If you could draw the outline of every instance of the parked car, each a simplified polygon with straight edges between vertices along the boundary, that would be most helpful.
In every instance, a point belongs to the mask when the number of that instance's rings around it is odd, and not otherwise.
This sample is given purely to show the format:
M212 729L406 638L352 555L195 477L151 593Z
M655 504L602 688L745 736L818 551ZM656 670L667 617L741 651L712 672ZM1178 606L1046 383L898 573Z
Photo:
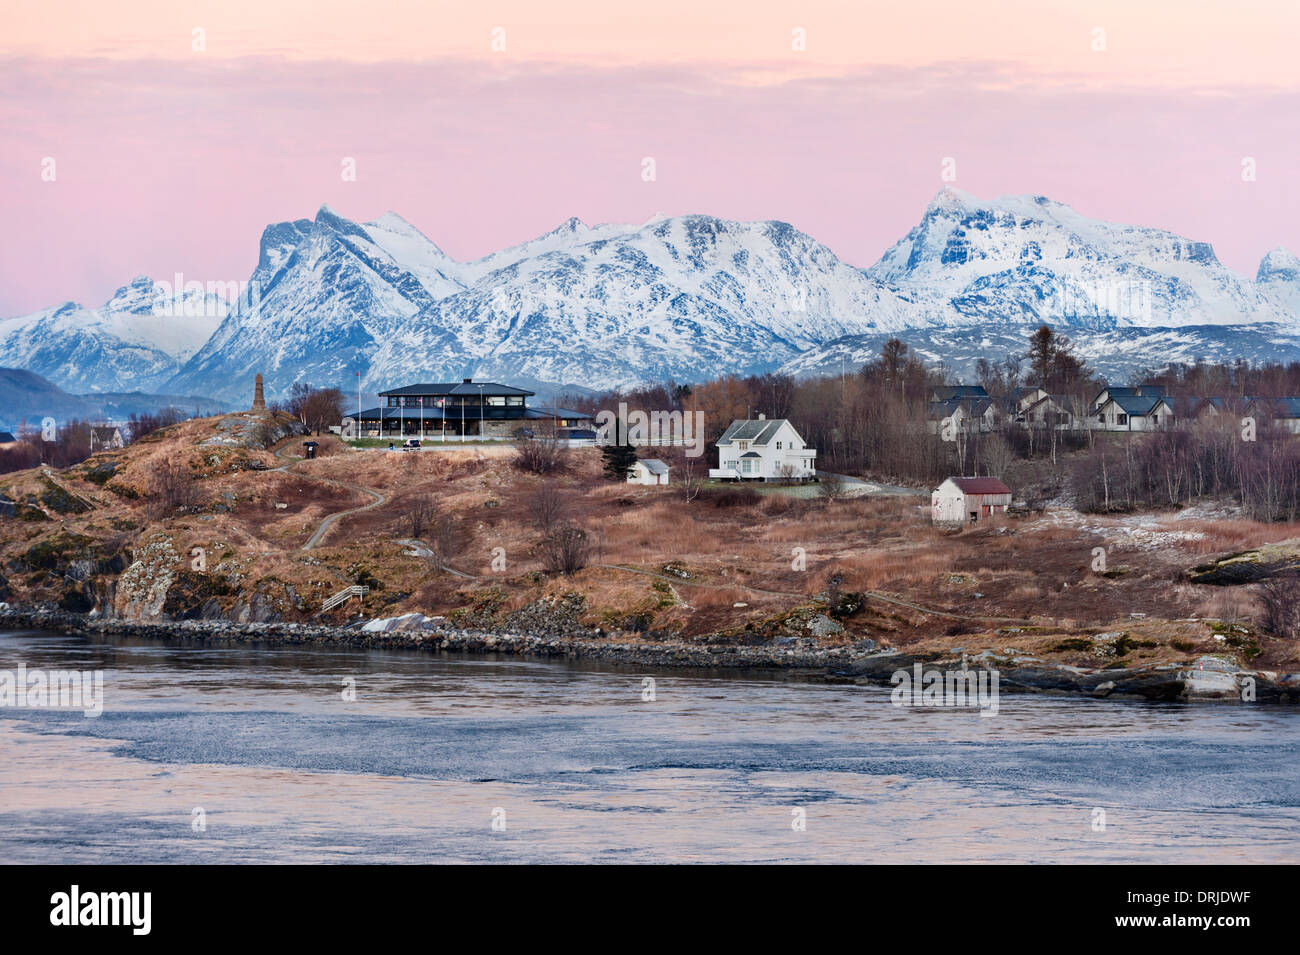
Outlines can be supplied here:
M532 428L522 427L512 430L512 436L517 439L530 439L535 437L535 433Z
M413 438L404 440L402 447L402 451L419 451L422 447L422 443L420 439L416 438Z

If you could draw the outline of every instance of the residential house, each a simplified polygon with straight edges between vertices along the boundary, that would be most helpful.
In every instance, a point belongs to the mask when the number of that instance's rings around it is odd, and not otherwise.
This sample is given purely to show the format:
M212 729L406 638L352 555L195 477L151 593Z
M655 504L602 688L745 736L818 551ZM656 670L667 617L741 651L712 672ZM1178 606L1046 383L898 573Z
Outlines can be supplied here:
M1018 416L1044 398L1048 397L1048 393L1043 388L1034 386L1022 386L1013 390L1008 397L1010 406Z
M1158 396L1116 395L1113 389L1095 409L1089 420L1091 428L1099 430L1129 432L1147 432L1165 429L1171 426L1175 420L1174 410L1168 399Z
M709 470L709 478L741 480L815 480L815 450L808 447L788 419L767 419L761 413L757 419L733 420L716 443L719 456L719 468Z
M125 444L120 428L109 425L104 426L93 426L90 431L90 449L92 453L99 451L122 449Z
M1000 479L989 477L949 477L932 492L932 521L939 523L947 522L976 523L981 519L1005 512L1012 501L1012 491Z
M1019 419L1028 427L1037 428L1053 428L1057 430L1083 430L1088 427L1087 410L1082 400L1069 395L1060 394L1050 395L1044 393L1042 397L1024 409Z
M628 470L627 483L649 486L669 485L669 478L670 466L657 458L640 459Z
M1113 397L1150 397L1167 398L1168 392L1165 386L1149 384L1134 386L1106 386L1102 388L1092 402L1092 414L1096 413L1106 401Z
M930 401L927 406L927 426L930 434L962 432L988 432L1000 429L1004 416L1003 408L994 400L986 397L955 397ZM945 428L945 422L950 426Z
M1300 397L1282 397L1278 398L1259 398L1251 399L1245 408L1245 416L1254 417L1260 422L1272 422L1278 427L1292 434L1300 434Z

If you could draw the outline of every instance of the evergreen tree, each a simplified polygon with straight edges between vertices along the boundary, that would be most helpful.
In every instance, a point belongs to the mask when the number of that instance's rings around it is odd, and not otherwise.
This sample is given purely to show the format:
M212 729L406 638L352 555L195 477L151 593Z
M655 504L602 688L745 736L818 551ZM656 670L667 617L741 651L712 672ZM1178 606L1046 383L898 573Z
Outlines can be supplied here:
M602 448L603 469L610 480L619 481L626 481L628 472L637 460L637 454L635 448L628 444L625 431L616 423L614 433L614 442Z

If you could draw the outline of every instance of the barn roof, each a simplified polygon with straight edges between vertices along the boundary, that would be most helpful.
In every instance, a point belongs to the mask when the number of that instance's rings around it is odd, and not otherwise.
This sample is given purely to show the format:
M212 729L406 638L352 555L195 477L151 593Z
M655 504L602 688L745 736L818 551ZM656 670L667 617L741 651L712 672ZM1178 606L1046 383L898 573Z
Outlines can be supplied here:
M1012 493L1010 488L997 478L987 477L963 477L953 476L948 479L956 485L965 494L1008 494Z

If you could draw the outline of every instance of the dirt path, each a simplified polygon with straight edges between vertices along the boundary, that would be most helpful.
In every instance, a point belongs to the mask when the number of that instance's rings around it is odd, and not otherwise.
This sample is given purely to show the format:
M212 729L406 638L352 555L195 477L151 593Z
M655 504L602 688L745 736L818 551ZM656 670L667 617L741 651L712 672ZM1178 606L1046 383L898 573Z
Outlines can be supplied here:
M336 512L324 518L309 539L300 549L305 551L315 548L325 536L341 518L373 509L387 502L388 496L380 491L337 479L322 477L294 470L301 460L291 462L273 470L287 473L291 471L299 477L359 492L372 498L370 503ZM287 445L273 452L277 457L284 458Z

